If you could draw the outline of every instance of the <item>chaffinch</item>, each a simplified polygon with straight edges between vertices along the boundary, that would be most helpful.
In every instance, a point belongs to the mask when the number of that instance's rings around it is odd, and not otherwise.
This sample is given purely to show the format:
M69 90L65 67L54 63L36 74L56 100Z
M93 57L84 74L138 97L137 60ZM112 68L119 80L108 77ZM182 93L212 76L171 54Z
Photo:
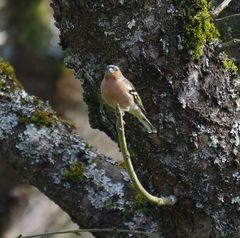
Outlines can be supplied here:
M122 111L127 111L133 115L138 118L138 120L142 123L149 133L156 133L157 131L156 129L144 115L145 111L140 97L136 91L134 87L123 75L121 71L118 66L112 65L108 65L106 68L104 78L101 83L101 93L104 100L110 107L116 109L117 103Z

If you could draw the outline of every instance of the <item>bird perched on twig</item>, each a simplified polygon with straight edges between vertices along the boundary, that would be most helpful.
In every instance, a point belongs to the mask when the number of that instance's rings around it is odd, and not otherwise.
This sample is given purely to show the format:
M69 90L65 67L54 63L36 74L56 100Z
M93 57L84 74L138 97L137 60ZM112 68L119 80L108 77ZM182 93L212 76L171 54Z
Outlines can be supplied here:
M121 71L118 66L112 65L107 65L105 73L104 78L101 83L101 93L104 100L110 107L116 109L118 103L122 112L127 111L133 115L138 118L138 120L142 123L149 133L156 133L157 131L156 129L144 115L145 111L140 97L136 91L134 87L123 75Z

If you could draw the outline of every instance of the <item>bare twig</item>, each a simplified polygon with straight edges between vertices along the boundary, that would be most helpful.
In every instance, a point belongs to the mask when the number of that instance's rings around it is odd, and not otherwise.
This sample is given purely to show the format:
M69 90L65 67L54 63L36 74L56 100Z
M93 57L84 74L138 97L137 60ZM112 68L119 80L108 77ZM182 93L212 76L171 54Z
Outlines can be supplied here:
M216 22L218 22L232 18L236 17L240 17L240 14L234 14L230 15L220 18L215 19Z
M215 17L219 15L229 4L232 0L224 0L223 2L212 11L212 16Z
M165 197L157 197L152 195L145 190L141 184L135 172L132 164L130 155L128 151L127 146L125 135L123 117L122 113L118 104L116 109L117 119L117 126L119 142L120 146L126 166L127 169L132 182L136 190L147 200L157 205L174 205L177 201L176 197L172 195L173 196Z
M233 40L223 43L219 49L218 48L218 52L221 52L227 49L231 48L240 44L240 39L233 39Z
M148 235L152 237L161 238L159 234L142 231L136 230L118 229L112 228L108 228L106 229L86 229L72 230L55 232L45 233L32 235L26 236L19 235L17 238L33 238L42 237L46 237L54 235L55 235L74 234L79 236L81 235L80 233L88 232L93 233L101 233L105 232L120 233L135 234L144 235Z

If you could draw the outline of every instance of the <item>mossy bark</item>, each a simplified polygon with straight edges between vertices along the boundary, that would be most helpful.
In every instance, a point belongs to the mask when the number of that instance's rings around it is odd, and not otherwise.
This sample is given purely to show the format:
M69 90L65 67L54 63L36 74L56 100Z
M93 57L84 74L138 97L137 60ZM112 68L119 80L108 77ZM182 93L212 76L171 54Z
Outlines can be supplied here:
M175 194L179 200L178 204L170 208L152 208L152 215L158 220L159 228L165 237L238 237L240 227L239 210L240 206L239 193L239 122L238 118L239 96L239 79L232 70L227 71L224 66L224 58L214 51L214 45L207 38L203 42L201 55L195 61L189 54L189 50L184 43L184 29L187 15L182 14L182 9L176 1L166 0L144 1L97 1L85 0L80 2L76 0L55 0L52 4L56 21L61 33L61 44L64 49L68 49L69 55L66 60L67 66L74 69L76 73L76 77L82 80L84 89L84 98L88 106L91 125L106 132L113 139L117 142L117 135L115 129L115 115L104 106L99 99L99 85L102 79L105 66L111 63L121 67L126 77L134 84L143 100L148 116L159 131L158 136L148 136L137 120L133 119L129 114L125 116L128 146L134 161L134 165L143 184L149 191L155 194ZM186 12L193 8L197 11L194 1L186 1L184 8Z

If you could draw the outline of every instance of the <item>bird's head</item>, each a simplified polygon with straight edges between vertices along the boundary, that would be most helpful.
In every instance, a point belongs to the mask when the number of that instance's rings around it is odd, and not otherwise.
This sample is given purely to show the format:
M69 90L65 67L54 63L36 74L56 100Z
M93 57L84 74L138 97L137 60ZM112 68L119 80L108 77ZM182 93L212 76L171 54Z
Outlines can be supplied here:
M109 65L106 67L105 74L105 78L110 79L118 79L122 77L122 73L118 66L113 65Z

